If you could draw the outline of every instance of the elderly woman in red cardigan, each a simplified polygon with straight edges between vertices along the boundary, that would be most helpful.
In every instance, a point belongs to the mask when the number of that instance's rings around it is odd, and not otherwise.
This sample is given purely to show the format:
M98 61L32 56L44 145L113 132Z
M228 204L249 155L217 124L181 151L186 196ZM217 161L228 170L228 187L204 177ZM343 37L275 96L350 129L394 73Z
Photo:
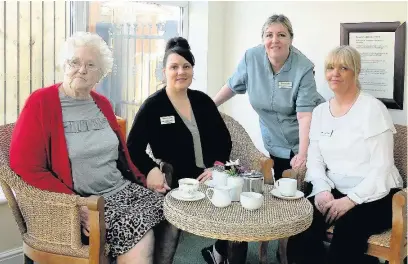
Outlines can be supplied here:
M82 196L99 195L105 197L105 219L107 230L107 242L110 254L119 263L160 263L164 258L157 253L153 254L154 248L154 237L153 228L164 220L162 204L164 196L158 193L166 190L151 190L145 187L148 179L135 167L130 159L129 153L112 108L108 100L91 89L111 71L113 63L112 53L102 38L95 34L80 32L70 37L64 45L61 55L60 65L64 72L63 82L34 91L27 100L14 129L10 149L10 166L24 181L37 188L53 192L72 194L77 194ZM89 236L88 212L86 207L81 207L82 232Z

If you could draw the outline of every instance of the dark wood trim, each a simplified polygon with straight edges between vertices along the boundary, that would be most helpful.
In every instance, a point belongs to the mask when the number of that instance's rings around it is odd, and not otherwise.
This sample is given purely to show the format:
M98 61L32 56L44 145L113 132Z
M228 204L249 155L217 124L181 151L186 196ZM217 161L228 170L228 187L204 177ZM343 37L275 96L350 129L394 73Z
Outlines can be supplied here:
M349 34L352 32L395 32L394 62L394 86L393 97L392 99L386 98L377 98L380 100L389 108L403 110L404 92L405 64L406 23L407 22L365 22L363 23L340 23L340 45L349 45Z

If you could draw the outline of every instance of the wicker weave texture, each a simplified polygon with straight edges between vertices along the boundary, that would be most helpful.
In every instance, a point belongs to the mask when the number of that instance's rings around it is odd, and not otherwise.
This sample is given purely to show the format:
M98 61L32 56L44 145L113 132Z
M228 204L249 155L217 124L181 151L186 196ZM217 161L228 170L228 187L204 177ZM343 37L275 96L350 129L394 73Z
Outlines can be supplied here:
M89 246L81 245L81 247L76 249L73 248L68 246L52 243L45 242L37 240L26 234L23 235L23 240L26 244L35 249L41 251L49 252L54 254L61 255L76 257L83 258L89 258Z
M58 254L82 257L88 257L88 247L84 247L81 242L80 233L80 223L79 219L78 206L82 205L86 205L86 199L76 195L71 195L54 193L37 189L27 184L9 168L9 149L11 136L14 125L10 124L0 127L0 179L6 188L10 188L14 193L6 191L5 194L12 211L23 237L24 242L34 248ZM17 200L17 204L12 202Z
M396 166L399 171L402 178L404 182L404 187L407 187L407 138L408 140L407 133L407 126L399 125L395 125L397 132L398 133L394 135L394 161Z
M12 132L14 128L14 124L6 124L8 125L1 126L0 129L0 166L8 166L9 164L9 154L10 144Z
M313 210L312 205L304 198L296 200L283 200L275 197L270 194L272 187L269 185L265 185L264 196L264 204L260 209L252 211L247 210L242 207L239 202L234 202L229 206L225 208L217 208L207 198L197 201L191 202L181 201L174 198L169 194L165 196L164 207L164 213L167 220L177 227L185 231L201 236L216 239L221 239L233 241L268 241L291 236L299 233L305 230L311 225ZM200 191L204 192L208 188L204 185L200 185Z
M390 247L391 233L392 232L391 229L390 229L378 234L376 234L369 237L368 242L370 244L371 244L384 247ZM334 225L327 230L327 232L333 234L334 229Z
M254 170L260 170L260 159L266 156L256 148L248 134L242 126L235 120L231 117L225 114L220 112L221 115L230 133L232 144L232 148L230 158L232 160L240 159L240 164L249 169ZM161 160L155 158L149 144L146 149L146 152L152 160L159 164ZM226 162L225 160L220 162Z
M164 211L167 219L177 227L197 235L217 239L222 239L234 241L266 241L290 236L301 232L310 226L312 218L312 207L309 202L305 199L294 201L286 201L275 198L266 190L264 204L261 209L254 211L249 211L245 209L238 203L234 203L230 206L226 208L215 208L207 198L200 201L194 202L185 202L174 199L171 195L167 195L165 200ZM242 165L249 169L256 170L260 170L260 159L266 156L256 148L248 134L245 130L238 122L228 115L220 113L231 135L232 145L231 160L239 159ZM202 185L201 190L205 192L206 186ZM270 187L266 187L270 191Z
M240 159L240 164L249 169L256 170L260 170L260 165L259 161L262 157L266 156L256 148L253 143L250 137L243 127L235 120L231 117L223 113L220 113L231 135L232 147L231 155L230 156L232 160Z

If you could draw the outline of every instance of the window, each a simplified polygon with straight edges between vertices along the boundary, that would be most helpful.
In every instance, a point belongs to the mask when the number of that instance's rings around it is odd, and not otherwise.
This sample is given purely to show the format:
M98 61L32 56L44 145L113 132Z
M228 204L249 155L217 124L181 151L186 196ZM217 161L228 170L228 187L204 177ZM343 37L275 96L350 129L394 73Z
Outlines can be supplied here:
M187 30L188 6L187 2L147 2L97 1L93 2L77 1L68 2L62 1L47 2L33 1L29 2L13 1L0 2L0 125L15 122L28 96L34 91L42 87L51 85L62 80L63 75L56 67L57 55L66 37L76 31L90 31L98 33L110 46L114 54L114 70L105 80L96 87L97 91L107 96L112 103L116 114L127 119L128 130L141 103L151 94L157 90L162 79L161 68L166 41L172 37L182 35L187 37ZM0 188L0 204L6 200Z
M98 33L110 46L114 55L114 65L113 72L104 79L96 88L98 92L108 97L114 108L115 114L127 119L127 131L129 131L139 107L145 99L159 88L162 80L162 61L167 40L176 36L186 36L187 8L187 3L179 2L180 3L162 2L163 3L124 1L97 1L93 2L87 2L74 6L75 12L79 15L86 16L86 19L80 19L75 23L74 30L85 30Z
M0 125L15 122L29 94L37 89L54 83L62 78L61 72L56 69L56 60L55 53L60 47L66 38L70 31L70 7L69 3L63 1L47 2L31 1L33 2L11 1L4 1L0 3Z
M117 115L127 119L128 132L139 107L145 99L159 88L162 78L162 63L166 41L175 36L187 36L188 2L151 2L129 1L72 1L36 2L5 1L0 4L0 125L15 122L29 94L35 90L62 80L62 73L56 67L57 55L66 37L76 31L87 31L96 32L110 45L114 55L114 71L96 87L97 91L109 98Z

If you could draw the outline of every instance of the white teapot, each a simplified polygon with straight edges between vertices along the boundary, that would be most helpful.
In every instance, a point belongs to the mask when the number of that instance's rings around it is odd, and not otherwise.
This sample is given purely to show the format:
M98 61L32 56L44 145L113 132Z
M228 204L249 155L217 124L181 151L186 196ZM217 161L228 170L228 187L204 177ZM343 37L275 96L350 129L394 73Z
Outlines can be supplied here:
M220 208L229 206L231 203L231 193L230 195L231 187L229 186L217 186L213 188L208 188L206 191L206 195L213 205ZM212 192L212 194L210 197L210 192Z
M240 200L240 196L243 189L244 181L244 180L242 177L238 176L229 176L227 179L227 186L232 187L230 192L232 201L234 202L235 201L239 202Z

